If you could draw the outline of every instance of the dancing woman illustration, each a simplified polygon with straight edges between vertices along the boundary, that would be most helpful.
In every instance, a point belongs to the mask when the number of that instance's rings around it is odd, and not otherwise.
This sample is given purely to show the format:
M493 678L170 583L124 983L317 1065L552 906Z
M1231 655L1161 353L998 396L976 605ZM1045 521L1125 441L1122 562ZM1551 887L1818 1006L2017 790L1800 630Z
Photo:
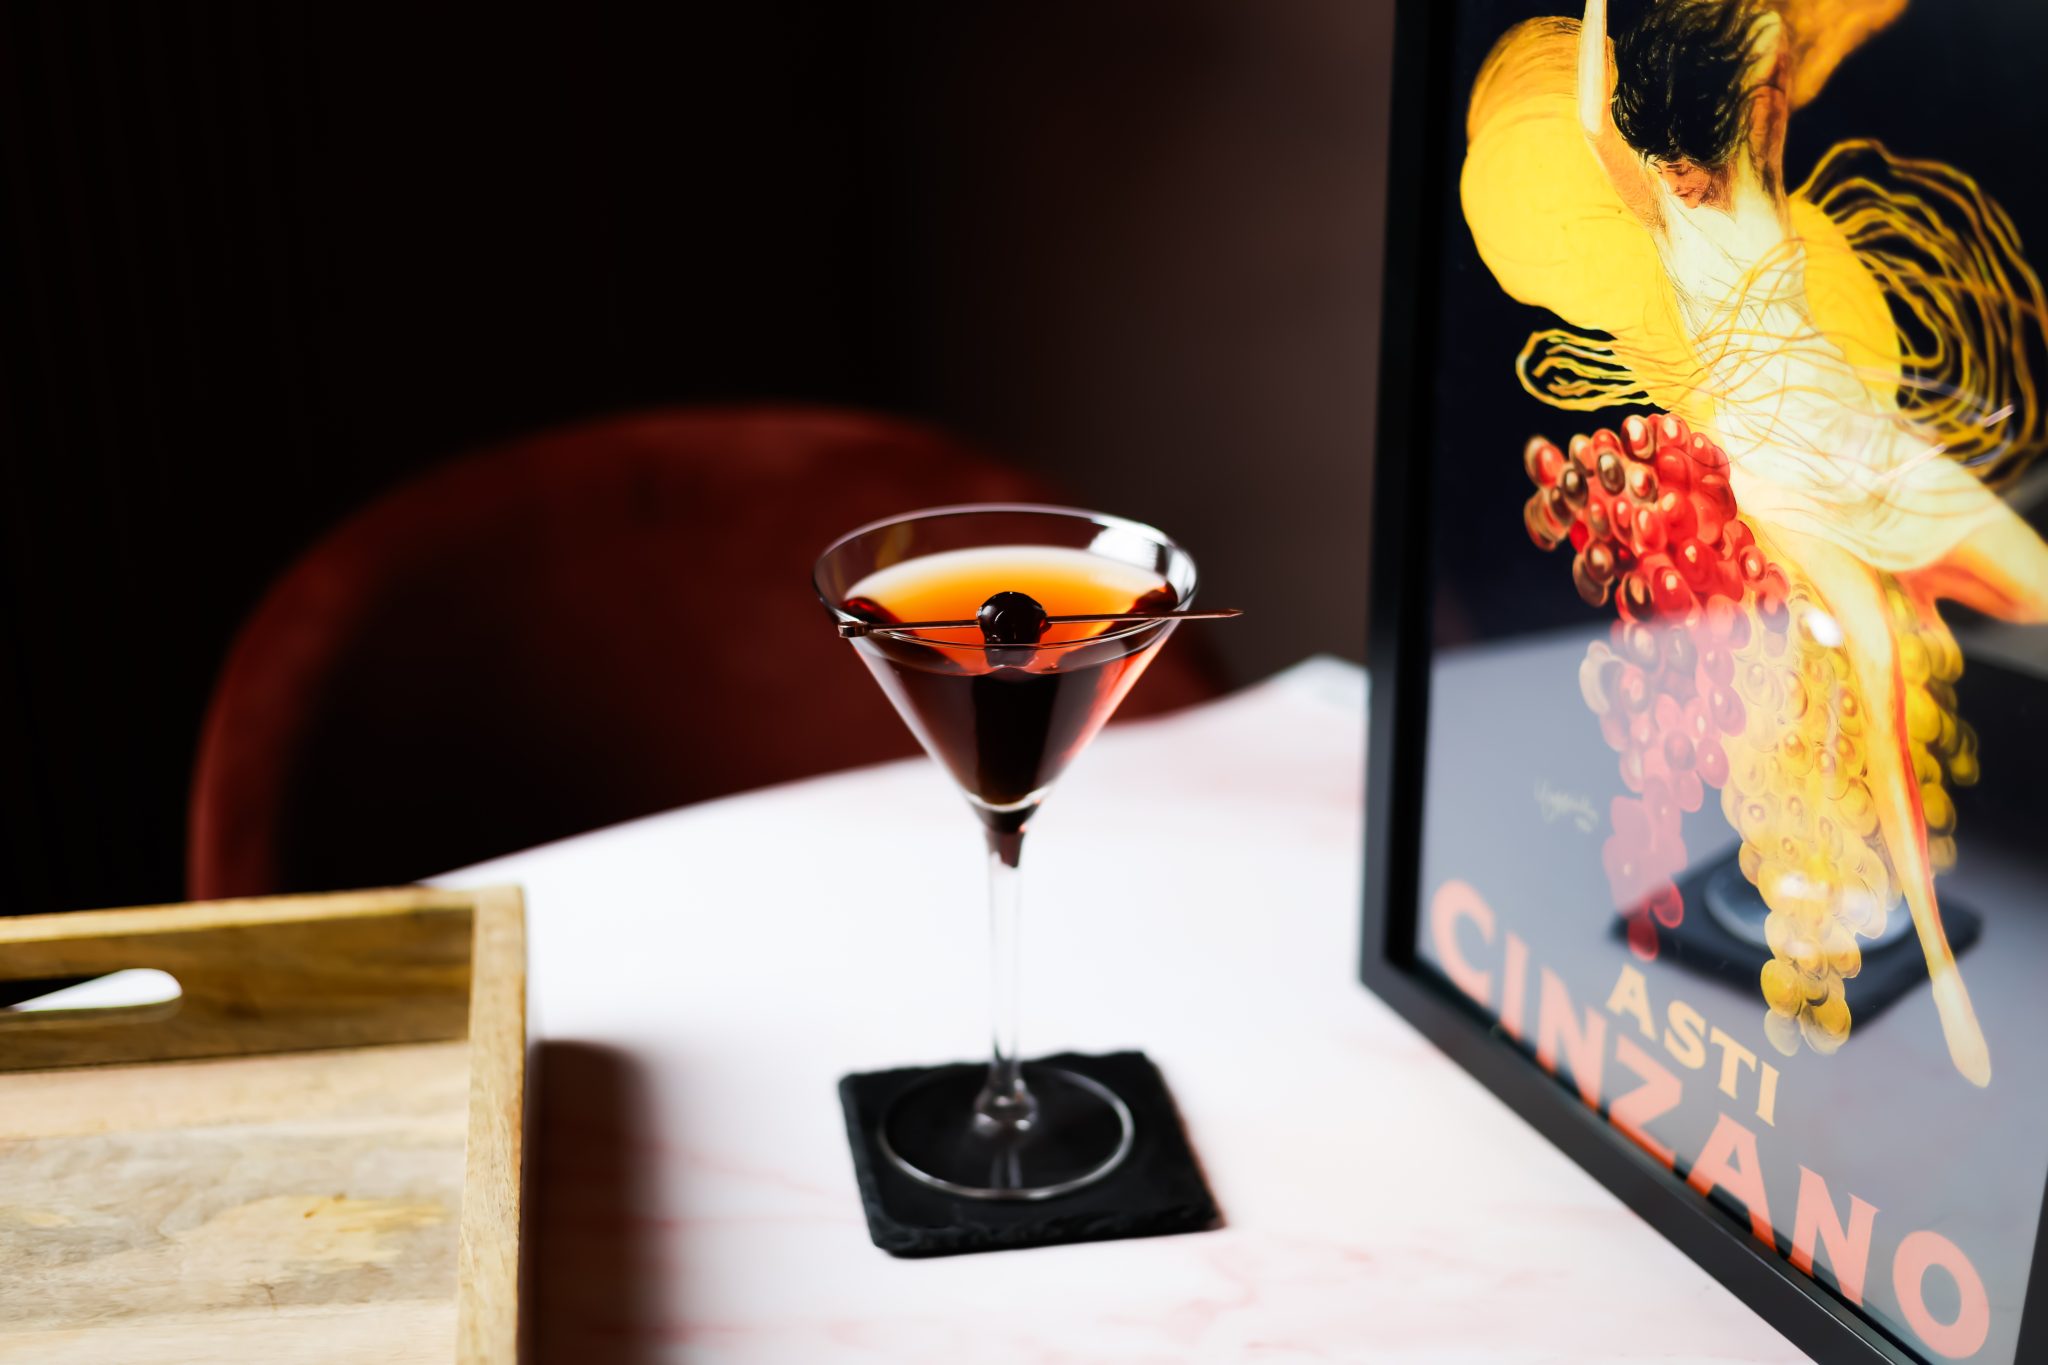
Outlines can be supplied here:
M1934 605L1943 597L2012 621L2048 621L2048 546L1996 493L2048 443L2032 372L2048 307L2007 215L1960 172L1858 140L1831 148L1804 184L1788 192L1782 167L1788 122L1854 47L1899 14L1904 0L1671 0L1649 5L1609 43L1606 0L1588 0L1582 21L1538 18L1509 31L1491 53L1472 91L1461 200L1480 255L1507 293L1566 322L1531 335L1515 366L1527 392L1567 411L1643 405L1666 413L1562 454L1531 452L1531 532L1541 544L1573 538L1582 594L1602 602L1613 584L1625 622L1693 632L1691 655L1727 654L1741 669L1650 655L1649 635L1629 636L1642 658L1590 656L1585 690L1647 815L1618 803L1608 867L1620 899L1683 913L1662 890L1678 816L1658 803L1714 785L1744 842L1743 866L1771 908L1772 959L1761 975L1773 1043L1831 1051L1849 1031L1844 982L1861 965L1854 936L1874 937L1902 893L1925 955L1951 1060L1970 1081L1988 1084L1990 1056L1941 924L1933 873L1954 855L1946 785L1975 780L1975 740L1953 712L1960 657ZM1679 773L1654 755L1647 775L1628 766L1647 729L1635 711L1689 724L1701 761ZM1602 484L1602 455L1631 456L1649 473L1644 487ZM1663 843L1646 902L1630 844ZM1632 665L1666 682L1671 708L1642 699ZM1621 904L1649 932L1630 941L1654 952L1655 932L1641 904ZM1659 506L1658 469L1673 493L1708 493ZM1757 621L1763 640L1730 618L1729 605Z

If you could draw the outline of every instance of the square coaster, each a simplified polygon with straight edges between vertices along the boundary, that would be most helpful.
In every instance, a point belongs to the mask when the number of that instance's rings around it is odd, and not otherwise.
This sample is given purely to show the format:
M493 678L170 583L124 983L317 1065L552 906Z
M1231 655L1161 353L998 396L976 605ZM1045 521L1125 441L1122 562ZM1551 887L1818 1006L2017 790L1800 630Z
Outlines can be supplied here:
M1061 1054L1026 1064L1063 1068L1102 1083L1123 1099L1135 1119L1132 1151L1117 1170L1081 1190L1035 1202L997 1202L959 1197L926 1185L897 1170L877 1149L878 1125L894 1098L934 1073L966 1066L908 1068L846 1076L838 1085L860 1191L873 1244L898 1257L924 1257L1200 1231L1220 1226L1221 1219L1160 1071L1141 1051L1099 1055Z

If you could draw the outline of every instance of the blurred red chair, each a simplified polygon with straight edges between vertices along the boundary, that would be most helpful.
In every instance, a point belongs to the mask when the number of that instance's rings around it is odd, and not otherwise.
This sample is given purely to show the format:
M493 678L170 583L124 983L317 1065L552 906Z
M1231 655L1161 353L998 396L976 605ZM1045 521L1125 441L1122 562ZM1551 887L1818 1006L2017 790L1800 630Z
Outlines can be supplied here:
M972 501L1059 501L1058 492L928 429L878 416L825 409L672 410L590 423L461 459L397 489L325 537L275 584L235 641L206 718L192 790L187 889L196 898L398 883L687 802L914 752L914 743L828 621L809 588L812 560L840 532L909 508ZM1204 655L1179 641L1157 661L1125 710L1138 715L1192 703L1218 690Z

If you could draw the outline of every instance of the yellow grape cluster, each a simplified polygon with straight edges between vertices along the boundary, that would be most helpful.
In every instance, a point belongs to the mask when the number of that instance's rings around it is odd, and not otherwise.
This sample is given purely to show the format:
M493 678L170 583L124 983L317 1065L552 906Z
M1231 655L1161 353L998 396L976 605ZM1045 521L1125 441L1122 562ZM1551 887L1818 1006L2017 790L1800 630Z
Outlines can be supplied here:
M1789 587L1782 609L1748 600L1753 629L1733 654L1732 688L1744 706L1744 729L1726 740L1730 775L1721 792L1723 812L1741 837L1740 866L1770 908L1765 930L1773 957L1760 972L1767 1037L1782 1054L1792 1055L1802 1041L1823 1055L1836 1051L1851 1029L1844 982L1862 969L1860 938L1877 937L1900 900L1900 887L1883 843L1871 784L1875 779L1866 747L1866 700L1856 685L1840 632L1821 607L1810 584L1787 566ZM1955 809L1945 784L1968 785L1977 779L1977 737L1956 715L1954 685L1963 663L1955 640L1937 618L1921 615L1889 579L1887 594L1904 677L1906 723L1934 866L1953 866Z

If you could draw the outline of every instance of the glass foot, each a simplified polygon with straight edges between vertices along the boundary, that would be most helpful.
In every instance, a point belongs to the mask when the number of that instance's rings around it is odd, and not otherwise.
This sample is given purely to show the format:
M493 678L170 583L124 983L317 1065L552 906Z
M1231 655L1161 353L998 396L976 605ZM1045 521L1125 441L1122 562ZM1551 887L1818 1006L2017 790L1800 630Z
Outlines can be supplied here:
M966 1066L940 1071L898 1097L883 1116L877 1133L881 1154L893 1165L918 1181L959 1197L997 1201L1036 1201L1069 1193L1097 1182L1121 1166L1134 1144L1134 1120L1128 1106L1107 1087L1074 1071L1026 1063L1022 1074L1038 1105L1031 1129L1019 1137L991 1139L976 1132L974 1104L987 1076L985 1068Z

